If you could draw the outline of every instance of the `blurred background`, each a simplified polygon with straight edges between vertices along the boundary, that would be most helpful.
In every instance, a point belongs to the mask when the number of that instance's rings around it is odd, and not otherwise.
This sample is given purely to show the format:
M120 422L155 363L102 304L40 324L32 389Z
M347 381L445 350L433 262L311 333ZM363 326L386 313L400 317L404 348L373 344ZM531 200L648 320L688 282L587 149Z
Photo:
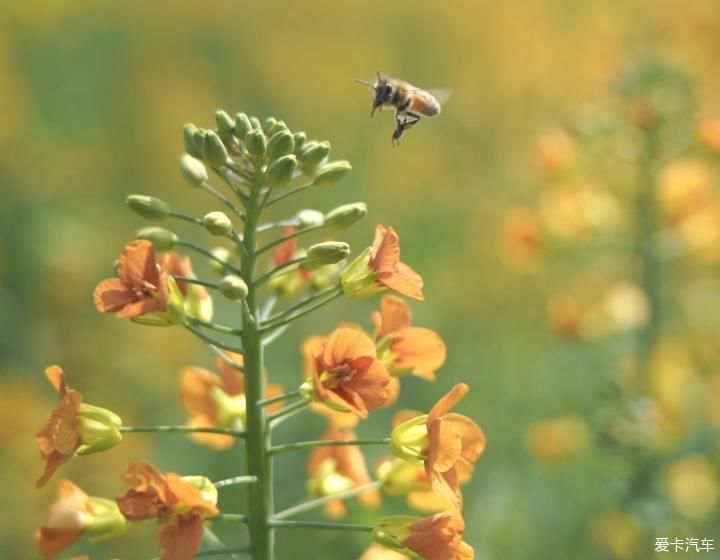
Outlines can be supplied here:
M142 222L123 203L129 193L153 194L192 214L213 209L213 203L181 180L178 163L185 121L210 128L217 108L284 119L292 129L332 142L332 156L352 161L354 172L335 188L310 191L275 208L278 218L304 207L326 211L344 202L366 201L370 216L341 236L358 252L370 243L375 223L392 224L402 236L403 259L424 276L426 303L412 304L417 324L439 331L448 344L449 358L434 384L411 378L405 383L399 406L426 410L455 383L466 381L473 390L458 408L483 426L489 443L465 494L466 537L479 559L644 558L654 556L655 538L713 538L720 550L720 373L717 339L720 326L718 134L720 35L720 6L713 0L491 2L487 0L407 3L365 2L107 2L32 0L0 3L0 190L0 438L4 507L0 509L0 557L36 558L31 533L41 522L61 477L72 479L91 495L115 496L125 491L119 477L130 458L145 457L162 469L222 479L242 471L241 448L217 452L178 436L129 434L111 451L73 460L41 491L33 486L42 469L33 435L57 399L42 370L58 362L88 402L113 409L130 425L179 424L187 418L178 400L178 373L189 364L212 367L212 356L184 330L141 327L96 312L90 294ZM439 119L424 120L392 148L393 119L386 111L369 120L370 93L352 80L372 78L377 69L427 88L450 88L455 93ZM368 324L376 301L340 301L296 325L270 349L267 366L272 380L292 390L301 378L300 342L308 335L329 333L339 320ZM278 558L357 559L368 544L362 534L280 532ZM125 537L90 551L91 559L155 557L154 524L134 524ZM305 453L280 455L276 471L278 506L286 507L305 497ZM278 429L277 441L313 439L323 432L323 419L309 414ZM380 514L410 512L403 499L385 499L379 512L352 505L348 520L368 524ZM359 427L361 437L384 436L392 411L381 411ZM241 512L244 492L238 487L222 491L220 509ZM217 524L217 533L229 543L243 543L242 530ZM657 131L657 147L648 155L648 137ZM67 556L89 550L81 542ZM212 246L200 231L193 238Z

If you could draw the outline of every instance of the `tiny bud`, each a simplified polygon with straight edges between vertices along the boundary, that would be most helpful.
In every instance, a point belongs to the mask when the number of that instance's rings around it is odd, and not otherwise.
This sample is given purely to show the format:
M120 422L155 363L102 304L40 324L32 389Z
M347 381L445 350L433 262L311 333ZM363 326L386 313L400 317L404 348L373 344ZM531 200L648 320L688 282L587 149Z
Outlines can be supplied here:
M183 154L180 159L181 165L181 173L187 182L193 186L199 187L208 181L208 173L203 163L199 159L187 154Z
M294 140L292 134L286 130L280 130L271 136L267 145L267 153L270 160L272 161L289 154L293 153L294 147Z
M267 132L270 137L278 132L283 131L290 131L286 124L283 120L279 120L269 128Z
M116 445L123 439L119 429L122 424L121 418L108 409L81 403L77 415L79 421L78 428L82 443L77 451L78 455L84 455L106 450Z
M295 155L286 155L274 161L268 166L267 173L267 183L272 187L286 187L292 179L297 166L297 160Z
M304 148L299 157L300 161L304 166L312 168L318 165L326 159L330 151L330 146L329 142L323 142L309 141L311 142L306 142Z
M265 153L267 141L263 131L258 129L253 129L246 134L245 139L246 149L251 156L261 156Z
M151 241L159 251L166 251L172 249L178 238L176 234L171 231L164 228L153 226L145 227L137 231L136 238Z
M400 424L394 428L391 434L390 450L394 456L407 461L422 464L427 449L430 443L428 432L427 423L428 415L419 415Z
M196 134L198 131L197 127L193 123L188 123L184 125L183 132L185 149L187 153L194 157L201 157L201 153L198 145L196 139Z
M322 266L334 264L346 258L350 252L350 248L348 244L344 242L327 241L312 245L307 251L307 259L303 265L303 269L309 269L318 268Z
M154 197L143 195L129 195L126 200L129 208L146 219L157 221L163 221L168 217L171 211L169 204L162 200Z
M246 135L253 127L248 116L244 113L237 113L235 119L235 134L240 140L244 140Z
M231 300L242 300L246 298L248 294L248 286L241 277L231 274L223 277L219 284L219 291L227 298Z
M265 119L265 121L263 127L262 127L265 133L269 135L271 134L270 131L277 123L278 121L274 117L270 116Z
M305 132L297 132L293 134L294 144L294 153L297 155L301 153L306 142L307 136Z
M206 214L203 218L203 223L208 232L217 236L225 236L229 234L233 231L233 225L231 220L224 212L218 211L214 211Z
M318 227L323 225L324 221L324 216L322 212L312 209L305 209L298 212L295 217L298 221L298 228L303 229L310 227Z
M262 130L262 125L260 121L257 117L253 116L251 116L249 120L250 120L253 129L258 130Z
M327 186L332 186L346 176L351 171L352 167L348 161L344 160L338 160L324 165L318 169L314 181L314 185Z
M223 264L230 264L234 257L234 254L228 249L224 247L214 247L210 252L216 258L209 261L213 271L223 276L226 272L226 266Z
M202 147L203 159L210 167L219 167L225 164L228 160L228 154L224 144L218 135L212 131L207 131L204 137Z
M218 110L215 114L216 121L218 134L222 138L227 138L233 134L235 130L235 123L231 117L223 110Z
M362 202L357 202L340 206L332 210L325 215L324 228L330 231L339 231L348 228L367 214L367 205Z

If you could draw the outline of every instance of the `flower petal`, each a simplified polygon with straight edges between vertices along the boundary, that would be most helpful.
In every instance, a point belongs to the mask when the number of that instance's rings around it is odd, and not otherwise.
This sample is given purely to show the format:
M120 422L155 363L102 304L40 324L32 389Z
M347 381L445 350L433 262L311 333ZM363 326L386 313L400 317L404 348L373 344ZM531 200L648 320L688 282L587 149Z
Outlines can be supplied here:
M403 295L422 301L425 300L422 291L424 283L422 277L410 267L404 263L398 263L396 270L390 274L381 274L378 278L378 282L395 291Z
M380 225L376 226L375 236L372 248L370 265L373 270L381 274L392 273L396 273L400 259L400 255L399 236L392 227L387 227Z
M363 332L353 328L342 327L335 330L330 336L326 343L323 355L323 361L326 367L332 367L354 359L359 357L368 356L375 357L375 346L372 340Z
M192 366L184 369L181 373L180 388L181 386L181 400L183 408L192 415L203 415L210 419L216 418L216 405L211 395L211 389L222 385L220 378L212 372L204 368Z
M148 283L157 288L160 286L160 280L154 245L152 242L145 240L136 240L126 246L123 252L119 259L118 270L118 276L127 286L134 287L142 287Z
M180 518L174 522L165 525L158 534L158 540L160 545L161 555L161 560L192 560L201 545L203 534L203 523L200 517L196 516L192 516L188 519Z
M376 338L379 340L390 334L411 326L412 320L412 311L405 301L398 297L394 296L386 296L381 299L379 312L374 312L372 318L377 330Z
M468 393L469 388L466 384L462 383L456 385L432 407L429 413L427 422L429 426L439 417L444 415Z
M420 377L430 380L435 379L435 370L439 369L445 362L447 354L446 345L437 333L429 329L417 327L410 327L396 332L392 341L391 346L394 356L393 368L400 370L409 370Z
M97 285L93 293L93 299L97 310L103 312L114 313L119 311L128 305L137 300L135 295L126 285L123 281L118 278L110 278L102 281Z

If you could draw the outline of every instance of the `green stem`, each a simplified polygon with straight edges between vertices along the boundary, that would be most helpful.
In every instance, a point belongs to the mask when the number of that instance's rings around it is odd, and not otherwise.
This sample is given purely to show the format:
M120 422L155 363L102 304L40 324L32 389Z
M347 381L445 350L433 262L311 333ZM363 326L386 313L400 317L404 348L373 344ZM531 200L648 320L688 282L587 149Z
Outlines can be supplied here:
M188 314L186 317L190 323L210 329L220 333L227 334L235 335L239 336L242 332L242 329L235 328L206 321L203 320Z
M202 219L192 216L173 210L170 211L170 216L186 221L199 225L203 225Z
M276 228L292 226L297 226L300 222L296 219L290 219L288 220L280 220L259 225L257 228L258 233L270 230Z
M212 530L207 523L203 527L204 536L203 534L203 544L213 547L214 548L208 548L203 551L199 551L196 553L196 557L203 552L208 552L218 550L223 550L227 551L229 549ZM228 554L232 560L237 560L237 555L233 554Z
M311 305L330 295L334 295L339 291L341 294L342 290L340 286L334 286L326 290L317 293L299 302L295 305L279 312L274 315L264 318L264 323L271 323L288 316L296 312L306 306Z
M236 274L240 275L240 269L215 256L212 252L190 241L182 239L179 239L175 241L175 246L184 247L193 250L218 263L228 270Z
M217 347L212 344L209 344L209 349L221 359L225 363L231 367L244 374L244 367L240 364L224 353L221 349Z
M212 168L215 173L220 177L239 199L245 207L247 211L246 216L246 225L249 217L248 215L250 211L248 207L251 204L250 197L243 192L241 188L237 186L224 168Z
M258 403L262 406L268 406L275 403L281 402L288 399L300 396L300 391L296 390L291 392L279 395L269 398L262 400Z
M286 269L299 264L306 260L305 256L293 258L277 266L263 275L256 279L254 283L254 287L262 286L262 284Z
M232 203L230 200L221 193L215 189L208 183L204 183L201 187L204 190L220 201L242 220L245 221L245 215L243 211Z
M378 438L374 439L342 440L322 440L298 442L271 447L270 454L277 454L301 449L334 446L340 446L355 445L359 446L366 445L386 445L390 443L391 438Z
M216 556L227 554L239 553L242 554L249 554L253 551L250 546L238 546L236 547L231 547L212 549L198 551L194 556L196 558Z
M344 500L352 498L371 490L378 489L382 486L382 482L375 481L367 484L330 495L302 502L278 513L275 517L276 520L285 519L294 515L320 507L337 500Z
M248 523L248 516L245 514L233 514L221 513L211 519L214 521L222 521L233 522Z
M310 401L303 399L295 403L289 405L277 412L269 416L269 419L272 423L272 427L276 427L282 421L292 415L302 410L310 404Z
M257 228L261 211L261 197L264 175L260 162L255 168L250 194L246 205L247 211L243 242L248 256L242 260L240 275L250 289L246 300L247 306L243 306L243 332L241 336L244 350L244 362L247 406L246 415L247 432L246 445L246 457L249 474L256 477L258 482L249 486L249 496L248 526L252 544L254 560L274 560L274 535L269 522L273 515L273 482L272 461L269 451L271 444L269 419L265 408L259 404L265 396L264 362L262 338L259 328L260 316L258 308L257 286L255 276L256 270Z
M246 438L246 432L229 428L209 427L177 426L145 426L139 427L121 426L118 431L125 433L150 433L154 432L161 433L211 433L229 435L239 438Z
M247 475L242 475L218 481L213 483L216 488L242 484L251 484L257 482L256 477Z
M318 229L322 229L322 225L318 226L314 226L300 229L294 232L285 236L279 238L265 245L258 249L257 253L261 254L287 241L300 236L307 233L318 230Z
M219 341L211 337L192 325L189 321L186 321L182 324L195 335L211 345L237 353L244 354L244 349L242 347Z
M263 330L263 345L267 346L270 344L285 332L290 325L283 325L273 330L268 334Z
M275 321L266 323L262 325L261 332L265 332L287 324L321 307L343 295L342 287L337 287L331 294L330 296L298 312Z
M214 289L219 289L219 285L216 283L199 279L197 278L178 275L170 275L178 282L200 285L206 287Z
M308 188L315 186L314 182L291 190L286 191L268 200L265 206L269 207L278 202L288 197L299 193L303 191Z
M374 526L370 525L335 523L328 522L298 521L274 520L270 522L270 526L276 528L297 528L301 529L306 528L313 529L328 530L351 531L371 532L374 530Z

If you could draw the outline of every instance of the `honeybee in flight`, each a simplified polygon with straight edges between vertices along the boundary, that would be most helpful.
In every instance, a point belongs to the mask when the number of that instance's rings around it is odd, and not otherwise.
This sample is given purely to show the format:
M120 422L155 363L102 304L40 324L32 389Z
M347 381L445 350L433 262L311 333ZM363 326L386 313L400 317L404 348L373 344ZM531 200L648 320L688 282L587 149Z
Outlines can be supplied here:
M404 81L382 76L378 71L377 80L373 83L363 80L356 80L357 82L373 88L373 101L371 113L371 118L376 110L391 106L395 108L396 128L392 137L392 145L398 145L400 139L406 130L410 128L418 122L422 116L431 117L439 115L441 111L441 105L449 99L451 93L446 90L424 90Z

